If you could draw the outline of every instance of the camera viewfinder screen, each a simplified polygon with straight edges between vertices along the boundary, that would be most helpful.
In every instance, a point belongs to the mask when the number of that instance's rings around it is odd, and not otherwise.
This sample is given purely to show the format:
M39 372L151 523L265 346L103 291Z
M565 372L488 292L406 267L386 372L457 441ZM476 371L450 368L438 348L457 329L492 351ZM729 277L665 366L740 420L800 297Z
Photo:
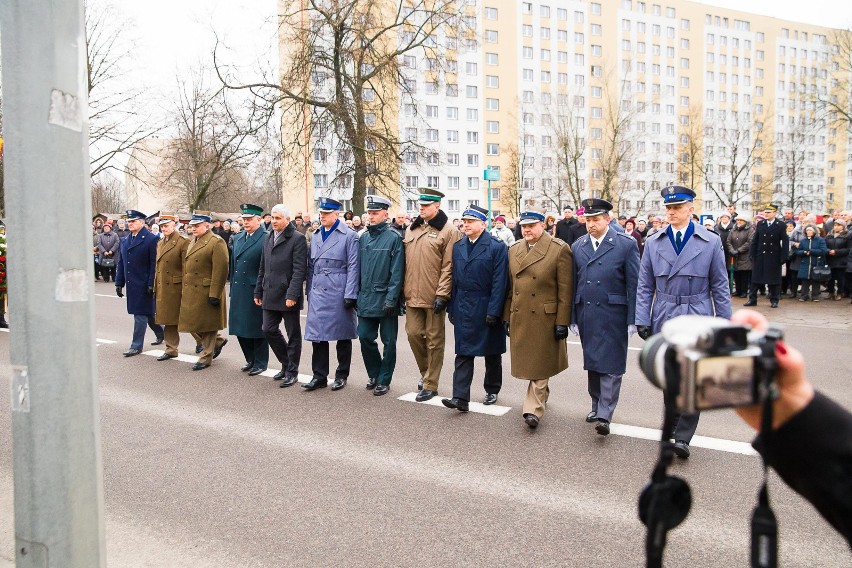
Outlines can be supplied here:
M753 381L754 372L753 367L754 359L750 357L741 357L723 356L705 358L696 362L696 382L695 403L696 409L706 409L752 405L755 397Z

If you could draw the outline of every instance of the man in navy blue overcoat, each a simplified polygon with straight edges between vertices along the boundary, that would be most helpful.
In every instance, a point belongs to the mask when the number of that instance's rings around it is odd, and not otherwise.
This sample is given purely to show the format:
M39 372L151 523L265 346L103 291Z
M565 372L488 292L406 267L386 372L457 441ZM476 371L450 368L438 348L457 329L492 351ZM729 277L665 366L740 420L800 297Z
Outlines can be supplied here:
M581 338L585 368L588 374L588 390L593 405L585 421L595 424L596 431L602 435L609 435L610 422L619 398L622 379L626 366L629 336L635 332L636 293L639 269L639 254L637 242L626 233L617 231L607 222L612 203L601 199L585 199L583 203L588 234L582 236L571 245L574 258L574 293L571 330Z
M115 282L117 296L124 297L123 288L127 286L127 313L134 315L134 328L132 341L129 349L123 353L125 357L137 355L142 351L146 326L154 331L157 340L151 344L156 345L162 344L164 335L163 327L154 322L155 307L154 284L158 237L152 234L145 225L146 214L130 209L126 213L130 234L121 239Z
M474 357L480 356L485 358L485 376L484 385L486 393L484 405L494 404L502 385L502 355L506 350L506 339L502 321L502 315L508 287L508 250L504 243L485 230L488 211L475 205L470 205L462 216L464 237L454 245L452 255L452 290L448 313L450 321L454 326L455 349L456 353L453 381L453 398L441 400L445 406L465 412L469 410L470 392L474 367Z

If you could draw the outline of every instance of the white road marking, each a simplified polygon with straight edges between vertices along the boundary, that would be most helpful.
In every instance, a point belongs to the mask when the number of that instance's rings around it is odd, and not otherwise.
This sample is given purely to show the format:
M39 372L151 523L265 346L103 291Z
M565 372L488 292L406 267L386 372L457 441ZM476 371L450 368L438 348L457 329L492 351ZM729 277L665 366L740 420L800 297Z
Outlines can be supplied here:
M469 402L470 412L474 412L494 416L503 416L511 410L511 407L496 405L486 405L476 402ZM436 396L427 401L418 403L415 399L417 392L410 392L398 397L398 400L441 407L446 410L450 410L441 403L441 397Z
M749 443L695 435L690 442L690 447L697 447L739 454L755 456L758 455ZM611 423L611 433L617 435L655 441L660 441L662 430L635 426Z
M114 344L117 342L116 341L105 339L100 338L96 338L96 342L99 344ZM0 332L4 332L8 333L11 331L7 328L0 328Z
M183 362L192 363L197 363L199 358L198 356L194 355L178 354L178 356L170 360L175 360ZM163 350L149 350L144 352L141 354L157 357L165 353Z
M112 295L108 294L99 294L95 293L94 296L104 297L118 299L124 299L122 298L117 298L119 297L113 294Z

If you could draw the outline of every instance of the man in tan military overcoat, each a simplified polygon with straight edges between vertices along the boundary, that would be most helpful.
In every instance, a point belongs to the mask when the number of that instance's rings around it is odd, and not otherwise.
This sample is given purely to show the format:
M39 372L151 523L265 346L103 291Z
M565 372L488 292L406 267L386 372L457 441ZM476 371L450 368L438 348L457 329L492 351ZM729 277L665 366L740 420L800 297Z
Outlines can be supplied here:
M209 214L196 212L189 224L195 238L188 248L185 259L179 320L179 332L196 332L201 338L202 350L197 363L192 366L193 371L208 368L227 341L218 334L227 324L227 310L225 294L225 286L229 271L229 254L227 244L210 230L212 220Z
M165 236L158 242L154 285L156 306L155 315L155 322L164 326L165 352L156 360L161 361L177 357L180 337L178 331L185 257L190 242L176 230L177 218L175 214L161 213L159 219L160 232ZM193 333L196 342L200 344L200 336Z
M568 368L566 339L568 335L573 295L573 259L570 247L561 240L551 237L545 230L545 214L543 210L531 209L521 214L522 238L509 248L509 289L504 311L504 318L510 338L511 374L517 378L530 381L523 405L523 417L529 428L536 428L544 412L549 393L549 378Z

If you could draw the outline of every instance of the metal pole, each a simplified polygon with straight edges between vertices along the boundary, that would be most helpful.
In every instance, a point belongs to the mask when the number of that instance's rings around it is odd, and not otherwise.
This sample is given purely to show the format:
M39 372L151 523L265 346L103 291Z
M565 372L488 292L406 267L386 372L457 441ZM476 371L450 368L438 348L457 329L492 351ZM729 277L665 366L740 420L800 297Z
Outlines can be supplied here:
M489 178L487 185L487 193L488 191L487 200L487 207L489 212L487 222L487 229L490 231L492 227L492 204L491 185L491 181Z
M93 568L106 566L103 519L103 491L95 358L92 253L85 34L82 0L1 0L0 11L7 201L9 244L10 351L12 366L12 418L16 559L17 568L57 566ZM27 224L37 217L54 222L47 231L31 231Z

